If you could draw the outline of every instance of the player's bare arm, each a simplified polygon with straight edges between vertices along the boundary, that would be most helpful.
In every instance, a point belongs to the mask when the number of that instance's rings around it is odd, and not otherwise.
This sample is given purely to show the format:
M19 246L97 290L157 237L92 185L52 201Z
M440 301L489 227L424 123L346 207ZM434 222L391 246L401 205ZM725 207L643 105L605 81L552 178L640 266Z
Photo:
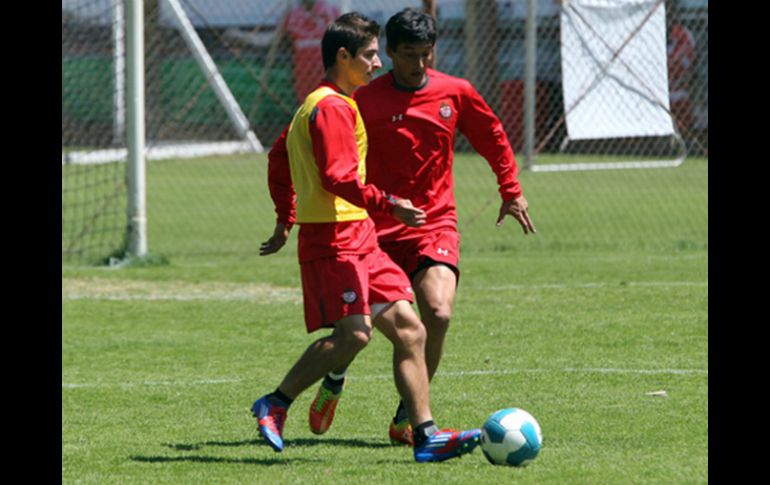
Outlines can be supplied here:
M261 244L259 255L262 256L272 254L277 252L286 244L290 230L285 224L277 223L274 229L273 235L266 241Z
M502 225L504 220L505 215L510 215L518 221L523 230L524 234L533 233L533 234L537 232L533 223L528 213L528 204L524 196L519 197L508 201L503 202L500 208L497 224L498 227Z

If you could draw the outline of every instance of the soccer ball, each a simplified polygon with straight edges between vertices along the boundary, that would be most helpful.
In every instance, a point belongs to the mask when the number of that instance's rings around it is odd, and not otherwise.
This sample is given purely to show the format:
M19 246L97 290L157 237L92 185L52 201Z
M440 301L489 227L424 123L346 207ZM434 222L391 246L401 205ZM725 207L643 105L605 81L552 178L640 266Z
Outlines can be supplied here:
M524 466L536 458L542 446L542 434L540 426L532 415L522 409L514 408L507 408L495 412L486 420L482 427L481 440L481 446L483 453L489 462L495 465Z

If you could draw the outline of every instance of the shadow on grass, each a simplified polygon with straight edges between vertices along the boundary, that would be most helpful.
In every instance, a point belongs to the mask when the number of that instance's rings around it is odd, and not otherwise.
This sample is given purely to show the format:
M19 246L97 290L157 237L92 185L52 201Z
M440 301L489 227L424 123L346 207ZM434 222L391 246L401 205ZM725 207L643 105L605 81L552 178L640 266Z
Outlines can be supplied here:
M184 462L203 463L250 464L263 466L282 465L289 463L311 463L320 462L325 460L302 457L289 457L278 455L274 458L261 458L257 457L235 458L211 456L156 456L135 455L128 457L133 461L138 462L159 464ZM286 449L314 446L338 446L358 448L388 448L392 446L382 442L355 439L342 439L330 438L316 439L301 438L285 441ZM249 440L227 441L209 441L197 443L161 443L166 447L179 452L198 451L208 447L256 447L270 449L262 439L253 439Z
M215 463L238 464L248 464L268 466L277 465L285 465L288 463L310 463L324 461L319 459L311 459L299 457L285 458L272 458L268 459L262 458L231 458L208 456L181 456L177 457L167 456L130 456L131 461L157 464L187 462L198 463Z
M369 441L358 439L322 438L317 439L307 438L298 438L284 441L287 448L296 447L325 446L338 446L360 448L389 448L393 445L380 441ZM187 444L183 443L174 444L168 443L163 443L163 446L179 451L191 451L198 450L208 447L231 447L254 446L268 446L262 439L252 439L250 440L228 441L211 441Z

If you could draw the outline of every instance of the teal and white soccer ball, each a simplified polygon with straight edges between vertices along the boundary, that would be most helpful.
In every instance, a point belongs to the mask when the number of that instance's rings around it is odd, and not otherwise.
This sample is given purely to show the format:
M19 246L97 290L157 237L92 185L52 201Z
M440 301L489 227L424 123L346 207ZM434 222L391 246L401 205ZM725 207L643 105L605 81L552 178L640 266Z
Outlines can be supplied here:
M540 426L533 416L524 410L516 408L507 408L495 412L486 420L482 427L481 440L481 449L489 462L496 465L523 466L534 460L540 451L542 444L542 434Z

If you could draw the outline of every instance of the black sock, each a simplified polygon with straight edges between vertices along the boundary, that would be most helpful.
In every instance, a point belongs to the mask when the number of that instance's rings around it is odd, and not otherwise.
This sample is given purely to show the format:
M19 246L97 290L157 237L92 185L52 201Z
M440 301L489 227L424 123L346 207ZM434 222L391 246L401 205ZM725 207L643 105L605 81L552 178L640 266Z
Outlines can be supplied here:
M439 430L433 420L429 420L417 426L413 431L414 446L417 447L421 446L428 438L432 434Z
M327 374L323 380L323 386L331 391L335 394L339 394L341 391L345 382L345 376L339 379L335 379L331 377Z
M267 399L271 404L282 407L288 409L294 400L287 396L277 388L273 393L268 395Z
M394 416L394 423L398 423L408 418L408 414L407 413L404 405L403 400L401 400L397 408L396 412Z

